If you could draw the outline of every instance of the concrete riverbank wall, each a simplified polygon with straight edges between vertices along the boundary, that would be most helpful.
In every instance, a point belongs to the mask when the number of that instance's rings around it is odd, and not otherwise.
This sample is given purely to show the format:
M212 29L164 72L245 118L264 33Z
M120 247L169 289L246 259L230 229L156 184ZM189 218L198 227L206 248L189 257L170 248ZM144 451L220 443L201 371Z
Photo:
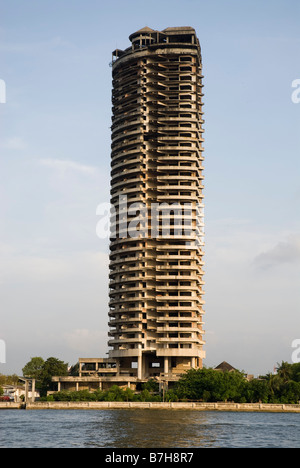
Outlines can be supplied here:
M3 409L21 409L22 407L21 403L9 402L0 402L0 410Z
M16 409L37 410L94 410L117 409L157 409L180 410L215 411L257 412L261 412L300 413L300 404L273 404L251 403L243 403L243 404L228 402L211 403L197 402L109 402L105 401L99 402L38 402L32 403L27 403L25 408L20 403L0 402L0 409Z

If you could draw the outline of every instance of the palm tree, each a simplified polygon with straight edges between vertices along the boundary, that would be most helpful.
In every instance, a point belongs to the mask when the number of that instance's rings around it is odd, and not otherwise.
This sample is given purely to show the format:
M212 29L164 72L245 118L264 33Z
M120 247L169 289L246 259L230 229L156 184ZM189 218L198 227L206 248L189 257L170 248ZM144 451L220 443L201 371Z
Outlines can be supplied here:
M285 383L291 380L292 374L292 367L289 363L282 361L281 365L280 366L278 362L277 364L277 368L276 368L278 376L282 379Z

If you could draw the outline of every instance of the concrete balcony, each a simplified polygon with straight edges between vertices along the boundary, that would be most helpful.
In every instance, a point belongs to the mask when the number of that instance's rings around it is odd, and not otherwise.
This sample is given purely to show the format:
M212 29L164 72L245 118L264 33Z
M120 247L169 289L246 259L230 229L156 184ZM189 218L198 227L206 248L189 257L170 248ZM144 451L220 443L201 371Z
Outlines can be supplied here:
M180 348L158 348L156 352L157 356L160 357L179 357L179 359L183 355L186 357L196 357L205 358L205 352L196 347L194 348L188 348L184 349Z
M142 333L142 328L138 327L125 329L124 327L120 327L123 329L119 330L110 330L108 333L109 336L118 336L122 331L123 336L119 339L124 340L126 340L127 339L125 334L128 333L128 334L137 333Z
M159 315L156 320L156 321L158 325L164 323L169 322L167 323L178 322L182 323L180 322L203 324L203 322L201 322L200 317L183 317L179 316L175 317L171 317L166 315L166 316L159 317Z
M109 301L109 306L111 306L126 303L144 302L145 300L145 298L140 297L132 297L130 298L124 298L114 299ZM132 308L132 310L136 310L136 308Z
M178 345L186 343L193 344L197 343L198 344L206 344L199 339L195 337L167 337L163 336L165 337L157 337L157 340L156 338L157 343L174 344L178 344Z
M174 296L168 295L161 295L157 294L156 297L157 302L166 302L166 301L170 302L175 301L188 302L197 303L201 303L200 299L195 295L193 296L184 296L178 295Z
M121 338L114 338L113 340L109 340L108 343L109 346L112 346L116 344L126 344L141 343L145 340L142 338L129 338L123 337Z
M196 327L175 327L166 325L167 326L162 326L157 327L157 332L160 333L169 333L176 332L180 333L184 332L191 333L195 333L199 334L204 333Z
M142 317L140 318L129 318L115 319L109 320L108 324L110 327L114 327L121 324L126 323L139 323L142 321Z
M137 166L141 166L139 165L143 164L143 158L139 157L135 157L131 158L125 158L120 162L116 163L112 162L111 165L112 171L116 171L130 165L134 164Z
M112 126L112 138L116 133L120 133L119 132L130 128L131 127L135 127L139 125L143 124L143 119L140 119L142 118L136 116L136 114L133 114L133 117L137 117L130 120L129 116L128 118L127 116L127 120L123 121L123 123L120 123L114 122Z
M111 317L115 317L117 313L118 316L120 313L125 314L123 313L128 313L128 314L141 312L141 313L145 312L146 309L140 305L136 305L135 307L127 307L129 306L124 307L116 305L114 305L115 307L115 309L111 309L108 313L109 316Z
M141 148L141 145L138 145L134 148L129 148L131 149L125 148L127 149L119 149L121 150L112 155L112 163L110 164L114 164L118 162L123 160L124 158L128 159L127 158L133 155L137 155L138 156L142 154L143 154L143 152Z
M123 180L119 182L114 182L112 185L112 189L114 189L122 187L130 184L143 182L144 180L142 176L140 175L139 177L127 178L126 180L125 175Z
M141 166L139 165L134 166L136 167L129 168L125 168L121 171L119 171L115 174L111 176L111 179L112 185L116 185L114 184L117 183L118 179L124 180L123 179L123 178L136 173L140 174L141 170Z

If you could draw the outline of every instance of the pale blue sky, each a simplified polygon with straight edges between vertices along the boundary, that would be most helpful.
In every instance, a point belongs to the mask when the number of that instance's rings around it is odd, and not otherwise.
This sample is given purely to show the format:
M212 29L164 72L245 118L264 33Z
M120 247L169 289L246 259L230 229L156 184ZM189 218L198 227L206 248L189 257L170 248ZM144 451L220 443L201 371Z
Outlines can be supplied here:
M111 99L111 70L109 66L112 49L129 47L128 35L146 25L154 29L188 25L195 28L201 43L203 56L205 117L206 314L207 366L215 366L225 359L234 366L254 374L272 371L278 361L291 359L293 339L300 338L300 174L299 161L300 139L300 105L292 102L292 81L299 78L300 32L299 28L300 4L298 0L237 1L233 0L137 1L63 0L0 0L0 79L6 80L7 104L0 104L0 301L1 312L0 339L6 340L7 364L0 364L0 373L18 372L32 356L55 356L72 364L80 357L104 356L107 351L108 288L107 269L108 242L96 237L96 209L99 203L109 201Z

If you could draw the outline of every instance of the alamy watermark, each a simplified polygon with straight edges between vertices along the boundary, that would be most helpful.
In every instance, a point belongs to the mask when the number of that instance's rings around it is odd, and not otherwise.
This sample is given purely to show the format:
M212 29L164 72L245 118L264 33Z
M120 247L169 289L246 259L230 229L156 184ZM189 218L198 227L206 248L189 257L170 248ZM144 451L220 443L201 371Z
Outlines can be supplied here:
M296 348L295 349L292 354L291 358L293 363L300 363L300 339L294 339L292 343L292 348Z
M0 79L0 104L5 104L6 102L6 84L4 80L2 79Z
M294 79L292 83L291 87L296 89L292 92L291 99L294 104L299 104L300 102L300 79Z
M96 214L102 218L97 222L96 230L97 236L101 239L110 238L111 240L132 238L165 239L172 237L181 238L187 242L194 241L199 245L202 245L204 241L204 207L199 203L152 203L148 204L140 202L129 203L127 195L123 195L118 197L118 202L114 205L107 203L102 203L97 206Z
M0 364L5 364L6 362L6 344L4 340L0 340Z

